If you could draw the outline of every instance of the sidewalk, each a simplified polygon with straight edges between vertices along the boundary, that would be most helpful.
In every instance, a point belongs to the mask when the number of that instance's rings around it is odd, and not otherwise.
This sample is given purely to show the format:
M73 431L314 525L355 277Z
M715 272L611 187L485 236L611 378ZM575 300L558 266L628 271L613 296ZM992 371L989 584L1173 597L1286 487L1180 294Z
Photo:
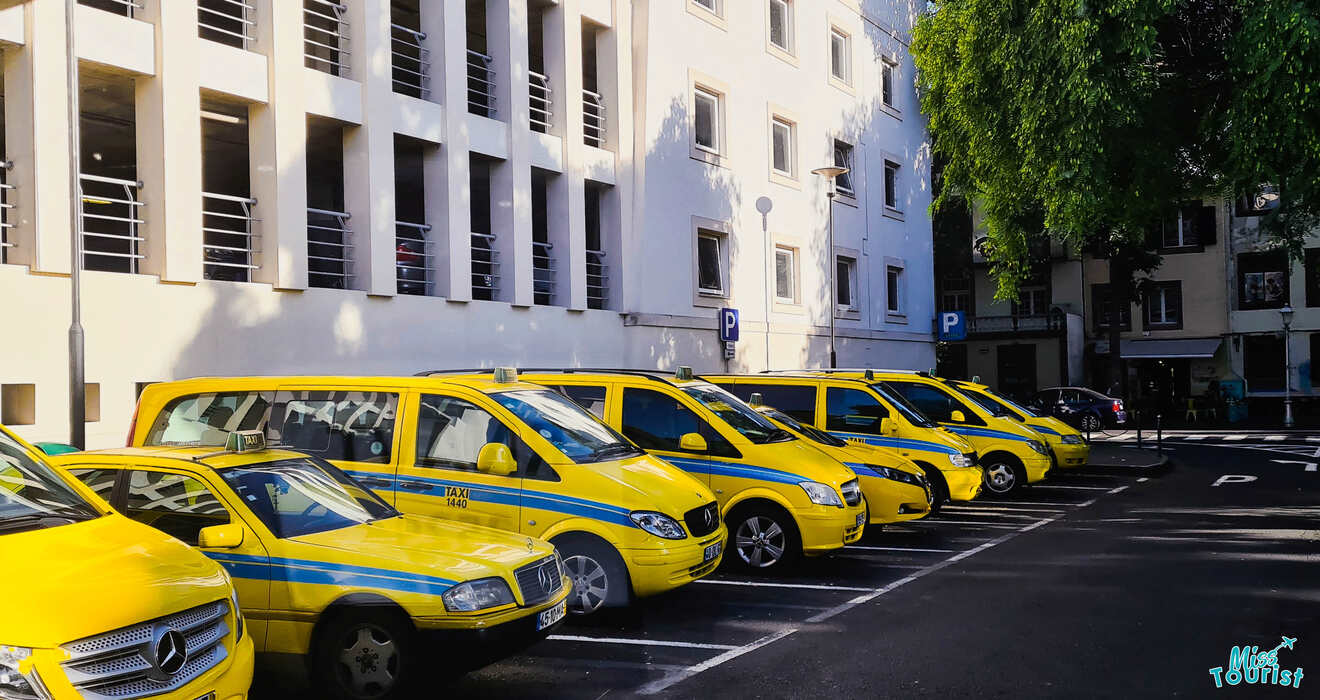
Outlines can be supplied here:
M1168 454L1161 455L1154 449L1145 449L1117 444L1092 443L1088 467L1153 470L1167 466L1169 459Z

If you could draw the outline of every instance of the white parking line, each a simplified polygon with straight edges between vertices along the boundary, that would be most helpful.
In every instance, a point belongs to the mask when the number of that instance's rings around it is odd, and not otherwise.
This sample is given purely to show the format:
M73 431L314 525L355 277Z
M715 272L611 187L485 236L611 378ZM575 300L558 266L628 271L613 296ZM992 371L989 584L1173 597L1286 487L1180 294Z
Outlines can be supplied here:
M738 586L819 590L842 591L850 592L855 591L870 591L871 589L863 587L852 587L827 585L745 581L717 579L699 579L694 583L703 584L729 585Z
M1010 528L1015 527L1014 525L990 523L975 521L967 521L949 520L935 519L937 520L922 521L920 522L930 523L969 526L974 526L996 528Z
M1031 507L1024 508L1010 507L992 507L987 505L979 507L962 507L944 506L941 512L975 513L981 512L1004 513L1056 512L1066 512L1066 508L1053 508Z
M1013 511L1006 509L999 510L987 509L968 509L949 513L959 517L980 516L991 518L1019 518L1034 519L1040 517L1039 515L1033 515L1027 512L1017 511Z
M863 545L847 545L845 549L852 549L872 551L918 552L925 553L952 553L958 550L949 549L925 548L893 547L875 546Z
M1231 435L1227 435L1222 438L1225 441L1238 441L1246 439L1248 436L1245 434L1235 434Z
M1014 501L986 501L987 504L1004 505L1017 505L1040 506L1055 506L1074 507L1080 504L1075 503L1053 502L1036 502Z
M1031 489L1045 489L1068 490L1107 490L1107 487L1095 486L1082 486L1060 485L1033 485Z
M1195 434L1193 435L1187 435L1182 437L1183 440L1193 441L1194 440L1203 440L1213 436L1201 434Z
M1304 438L1309 442L1320 442L1320 437L1312 436Z
M1286 436L1282 435L1269 435L1262 438L1266 441L1282 441L1286 439Z
M1125 490L1130 486L1124 485L1115 488L1108 491L1107 494L1111 495L1119 493Z
M1150 479L1147 477L1142 477L1137 479L1137 483L1143 483L1148 481Z
M798 629L790 627L763 637L747 645L733 649L700 663L696 664L676 673L664 677L643 686L636 691L639 695L652 695L660 692L679 682L734 659L793 634Z
M738 649L733 645L728 645L662 640L584 636L574 635L549 635L546 639L562 641L627 645L689 648L698 649L727 650Z

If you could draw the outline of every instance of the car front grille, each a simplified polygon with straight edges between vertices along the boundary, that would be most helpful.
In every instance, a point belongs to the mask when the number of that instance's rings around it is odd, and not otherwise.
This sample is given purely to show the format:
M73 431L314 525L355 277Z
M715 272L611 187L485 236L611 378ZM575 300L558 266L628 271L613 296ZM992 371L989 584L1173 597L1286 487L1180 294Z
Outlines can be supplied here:
M69 643L61 647L70 657L61 664L67 678L83 698L90 700L139 698L160 694L182 687L226 659L229 653L223 642L230 631L225 619L230 610L229 601L219 600L167 616ZM182 665L169 674L170 658L158 659L164 637L170 632L178 632L184 640L183 648L174 650L182 655Z
M684 520L692 537L701 537L713 532L718 528L720 520L717 502L713 501L705 505L688 511L684 516Z
M861 493L858 480L853 479L842 484L841 490L845 503L849 506L853 506L858 505L861 501Z
M551 555L531 564L521 567L515 571L515 577L524 601L524 605L530 606L538 604L547 600L563 588L563 575L558 555Z

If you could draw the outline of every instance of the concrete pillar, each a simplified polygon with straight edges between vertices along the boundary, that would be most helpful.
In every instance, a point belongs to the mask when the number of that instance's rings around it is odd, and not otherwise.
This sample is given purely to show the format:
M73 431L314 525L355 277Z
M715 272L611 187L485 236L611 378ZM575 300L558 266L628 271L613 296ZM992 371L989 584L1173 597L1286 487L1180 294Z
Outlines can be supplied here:
M190 3L146 3L139 18L155 24L155 77L136 77L135 90L137 179L143 183L141 191L144 245L141 271L169 281L196 282L202 279L203 241L201 205L202 177L199 155L202 151L198 60L197 9Z
M508 124L509 157L492 169L491 185L492 199L492 224L503 264L499 299L521 306L530 306L533 302L530 149L527 29L527 3L517 0L487 0L487 39L497 83L496 96L500 118Z
M634 185L644 182L645 138L635 139L635 113L646 117L645 95L638 95L633 84L646 85L646 66L649 37L648 26L649 1L640 0L635 4L630 0L613 0L614 70L616 95L610 104L617 119L614 141L616 145L616 184L611 193L617 200L619 227L614 235L618 236L619 247L610 253L611 309L623 311L636 309L642 292L639 285L622 283L627 280L640 280L642 276L633 274L633 268L641 263L638 259L640 237L645 230L644 213ZM634 72L632 50L644 53Z
M392 74L390 8L388 0L360 0L348 5L348 31L353 49L351 75L360 82L363 120L361 125L344 129L344 185L346 210L352 215L351 221L354 265L354 287L375 295L393 296L398 291L395 255L395 193Z
M545 22L547 55L546 61L555 94L556 124L560 130L564 152L564 172L550 180L547 194L549 239L552 243L558 268L556 303L574 309L586 309L585 198L583 175L583 126L582 93L583 89L582 28L578 0L563 0L558 6L548 9Z
M464 3L449 2L445 3L424 3L421 8L420 26L431 49L433 99L439 99L444 106L445 121L442 147L428 150L423 158L426 198L426 217L436 241L433 248L439 254L436 290L453 301L471 301L471 235L469 144L467 128L466 15Z
M303 12L301 4L282 0L258 0L255 49L267 57L269 95L279 95L273 103L253 105L249 111L250 138L249 142L252 196L258 199L254 214L260 221L259 253L256 257L261 268L255 272L254 281L268 282L281 289L307 289L307 196L306 143L307 120L303 87Z

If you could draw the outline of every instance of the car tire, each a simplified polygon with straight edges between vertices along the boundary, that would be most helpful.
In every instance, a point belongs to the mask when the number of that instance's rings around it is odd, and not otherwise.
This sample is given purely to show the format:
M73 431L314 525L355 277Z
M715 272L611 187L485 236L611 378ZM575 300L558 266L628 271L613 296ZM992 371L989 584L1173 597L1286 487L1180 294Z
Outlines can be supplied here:
M617 551L605 542L593 536L571 535L557 538L553 540L563 560L565 570L574 587L567 600L568 613L576 615L589 615L607 607L626 607L631 600L631 585L626 566Z
M1027 475L1024 468L1019 464L1003 455L992 455L983 462L984 477L983 481L985 489L990 493L999 496L1010 495L1024 487L1027 481Z
M932 465L918 462L918 466L922 469L931 490L932 497L928 517L938 514L944 505L951 500L947 483L938 469Z
M767 503L753 503L737 507L731 512L726 520L729 533L729 546L735 552L733 557L724 557L743 569L760 572L779 571L790 568L802 557L802 543L797 527L791 516L783 508Z
M350 608L334 615L316 634L310 656L311 680L317 691L317 696L345 700L388 700L407 696L416 659L416 637L411 625L397 610L375 606L375 608Z
M1094 432L1102 430L1103 426L1101 419L1097 415L1090 413L1083 415L1081 422L1081 430Z

